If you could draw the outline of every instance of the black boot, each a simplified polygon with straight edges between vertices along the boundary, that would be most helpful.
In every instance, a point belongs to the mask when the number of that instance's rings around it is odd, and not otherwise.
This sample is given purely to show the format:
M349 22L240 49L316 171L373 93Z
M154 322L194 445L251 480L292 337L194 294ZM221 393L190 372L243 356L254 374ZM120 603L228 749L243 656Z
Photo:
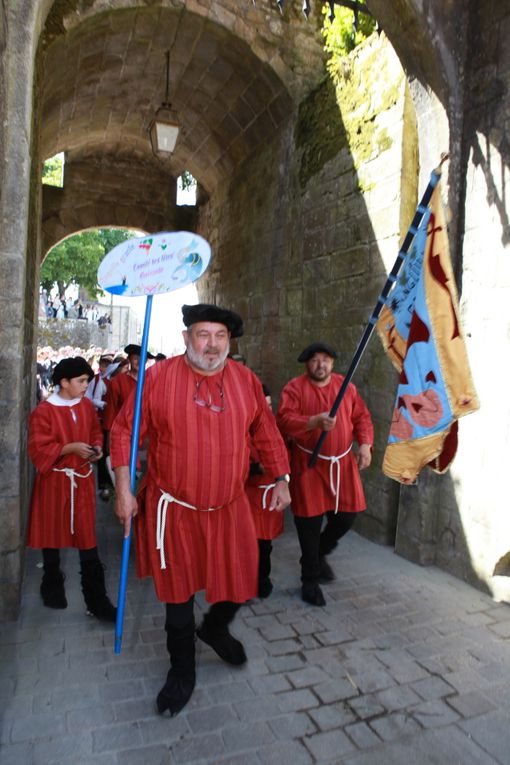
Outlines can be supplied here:
M271 566L271 557L272 545L271 540L258 539L259 555L258 591L259 598L263 599L268 597L271 593L273 589L273 585L270 578Z
M322 584L325 584L335 580L336 576L333 570L327 561L326 557L322 555L319 559L320 572L318 581Z
M269 577L263 577L259 578L258 585L258 597L262 599L267 598L271 593L273 589L273 583Z
M85 602L89 613L101 620L115 623L117 611L108 598L105 587L104 568L99 558L93 558L92 560L81 560L81 584Z
M195 671L195 623L193 618L188 624L181 628L167 626L167 647L170 657L171 667L167 675L166 683L161 689L156 700L158 713L162 714L168 709L171 716L176 715L188 702L194 690L196 678Z
M314 606L324 606L326 602L319 584L315 581L303 581L302 586L302 600Z
M50 568L45 565L40 590L43 602L46 607L57 609L66 609L68 604L65 593L64 583L65 577L62 571L58 568Z
M242 643L233 637L228 630L228 624L231 622L240 606L229 601L223 601L212 605L209 611L205 616L201 625L197 630L198 637L204 642L212 647L222 660L230 664L239 666L245 663L247 659Z
M45 606L56 609L63 609L67 608L67 602L65 594L64 583L65 577L60 568L60 552L58 548L43 548L42 553L44 573L40 588L40 592Z

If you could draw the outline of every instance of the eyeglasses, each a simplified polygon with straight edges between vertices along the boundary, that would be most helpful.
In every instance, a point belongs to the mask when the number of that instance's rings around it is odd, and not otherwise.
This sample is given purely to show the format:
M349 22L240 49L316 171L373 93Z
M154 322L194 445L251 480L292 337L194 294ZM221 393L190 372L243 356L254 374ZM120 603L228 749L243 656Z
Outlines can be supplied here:
M196 390L192 400L199 406L207 408L214 412L218 413L223 412L225 408L223 387L220 383L216 382L215 385L219 392L219 396L220 404L213 403L213 397L211 391L209 390L207 395L207 399L200 397L200 387L206 378L202 378L202 380L196 382Z

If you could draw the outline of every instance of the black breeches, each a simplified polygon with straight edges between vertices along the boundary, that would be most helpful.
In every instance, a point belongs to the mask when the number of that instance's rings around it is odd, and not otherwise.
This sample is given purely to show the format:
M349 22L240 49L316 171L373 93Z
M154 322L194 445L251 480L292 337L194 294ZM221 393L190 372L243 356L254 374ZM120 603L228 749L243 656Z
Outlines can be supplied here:
M270 540L258 539L259 555L259 580L267 578L270 576L271 568L271 561L272 541Z
M357 513L351 512L339 512L335 514L334 511L330 511L326 514L327 520L325 527L320 536L320 541L319 554L322 557L328 554L336 547L339 540L350 530L354 523Z
M321 534L324 515L309 517L293 516L301 549L301 561L302 581L316 581L320 572L320 558L330 553L336 546L340 538L344 536L353 525L356 513L351 513L330 511L326 514L327 520L324 530Z
M58 569L60 566L60 548L42 548L43 566L44 570L48 570L54 568ZM98 554L97 547L84 550L78 550L81 563L91 560L98 559Z
M106 449L107 439L107 432L103 430L103 455L97 463L98 479L98 485L100 489L111 488L112 484L110 474L106 465L106 461L107 453Z
M194 595L189 600L184 603L175 604L169 603L166 604L166 615L165 630L168 632L173 629L182 630L185 626L193 621L194 615ZM240 605L229 601L221 601L223 602L214 603L204 617L209 624L219 627L228 625L233 619Z

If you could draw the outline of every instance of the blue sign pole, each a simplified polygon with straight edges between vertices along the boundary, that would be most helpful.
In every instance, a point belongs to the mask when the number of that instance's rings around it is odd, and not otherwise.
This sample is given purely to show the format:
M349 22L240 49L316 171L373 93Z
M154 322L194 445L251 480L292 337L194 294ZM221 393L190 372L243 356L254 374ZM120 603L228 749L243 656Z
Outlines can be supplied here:
M140 363L137 382L130 455L130 484L131 492L135 494L136 476L136 470L140 429L142 396L145 374L145 367L147 356L148 342L153 295L147 295L141 350ZM128 536L124 538L123 543L117 607L117 614L115 630L115 645L114 650L115 654L120 654L123 634L123 625L129 561L130 547L132 532L132 524Z

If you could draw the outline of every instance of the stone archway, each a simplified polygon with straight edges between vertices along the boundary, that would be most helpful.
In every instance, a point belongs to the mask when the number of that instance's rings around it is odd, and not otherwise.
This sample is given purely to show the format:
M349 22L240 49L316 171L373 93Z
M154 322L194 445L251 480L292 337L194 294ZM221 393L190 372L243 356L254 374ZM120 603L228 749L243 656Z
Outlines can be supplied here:
M315 2L308 25L301 15L301 3L288 1L281 17L273 0L162 0L143 7L130 0L24 0L15 8L4 6L0 12L0 149L2 242L0 246L0 314L4 350L0 358L0 415L5 425L1 465L3 514L1 549L0 595L8 612L15 613L22 567L24 518L30 481L26 458L26 421L32 400L32 366L38 263L47 244L86 222L100 224L102 204L117 206L117 218L134 214L152 225L178 225L172 208L173 180L186 166L206 190L195 225L208 234L222 258L234 264L226 278L217 270L203 289L207 296L245 308L253 328L250 341L255 367L262 344L271 351L261 371L269 373L289 349L283 370L273 377L277 385L292 369L293 353L301 337L295 331L314 310L319 322L310 329L328 328L341 343L353 343L357 333L356 306L349 307L349 323L336 328L334 310L323 311L321 300L334 307L339 291L325 285L320 294L307 288L311 280L329 274L331 253L348 253L362 304L372 299L372 287L363 269L381 270L381 252L388 242L359 234L355 214L366 215L369 194L361 195L361 208L352 203L337 229L324 223L324 209L340 215L334 200L337 164L326 165L302 187L294 175L302 147L296 145L294 132L299 106L318 85L323 73L319 32L320 4ZM489 229L494 268L500 274L508 236L508 215L505 205L509 158L505 110L508 106L509 74L504 44L510 11L486 0L463 7L437 0L400 0L393 4L372 0L370 4L398 54L409 77L417 116L422 180L445 147L451 152L447 192L453 215L451 235L459 277L463 280L467 321L477 330L479 317L486 313L483 333L475 333L477 346L495 347L491 335L498 298L484 274L483 307L473 287L481 279L475 251ZM425 538L433 558L465 577L464 559L451 565L445 544L436 557L436 531L445 522L454 538L459 530L457 498L470 483L467 473L474 456L468 451L461 459L456 491L442 491L427 482L408 501L419 506L420 519L406 554L425 560L418 549ZM172 98L185 120L181 147L164 168L152 161L144 131L148 118L160 103L163 91L163 52L171 47L177 28L183 43L173 47L173 59L180 84ZM149 194L138 211L134 202L123 211L117 197L118 179L108 175L113 167L129 167L132 182L137 170L168 184L169 203ZM52 191L43 202L38 180L40 159L66 149L69 167L76 169L74 198L71 184L58 201ZM482 522L483 498L463 499L462 513L484 527L484 538L502 534L502 522ZM240 294L240 258L250 254L263 295ZM102 178L102 189L86 188L84 166L96 168L91 179ZM249 210L251 229L244 232L235 216L241 210ZM357 169L347 157L342 172L358 183ZM429 507L444 504L448 511L446 520L429 513ZM485 423L475 432L478 444L491 438ZM360 243L358 254L342 244L341 236ZM238 232L225 237L223 215ZM334 260L337 276L348 260ZM389 488L379 485L377 493L386 498ZM326 176L332 189L323 197ZM494 172L494 157L501 171L498 178ZM500 461L491 466L494 481ZM346 285L341 300L350 295Z

